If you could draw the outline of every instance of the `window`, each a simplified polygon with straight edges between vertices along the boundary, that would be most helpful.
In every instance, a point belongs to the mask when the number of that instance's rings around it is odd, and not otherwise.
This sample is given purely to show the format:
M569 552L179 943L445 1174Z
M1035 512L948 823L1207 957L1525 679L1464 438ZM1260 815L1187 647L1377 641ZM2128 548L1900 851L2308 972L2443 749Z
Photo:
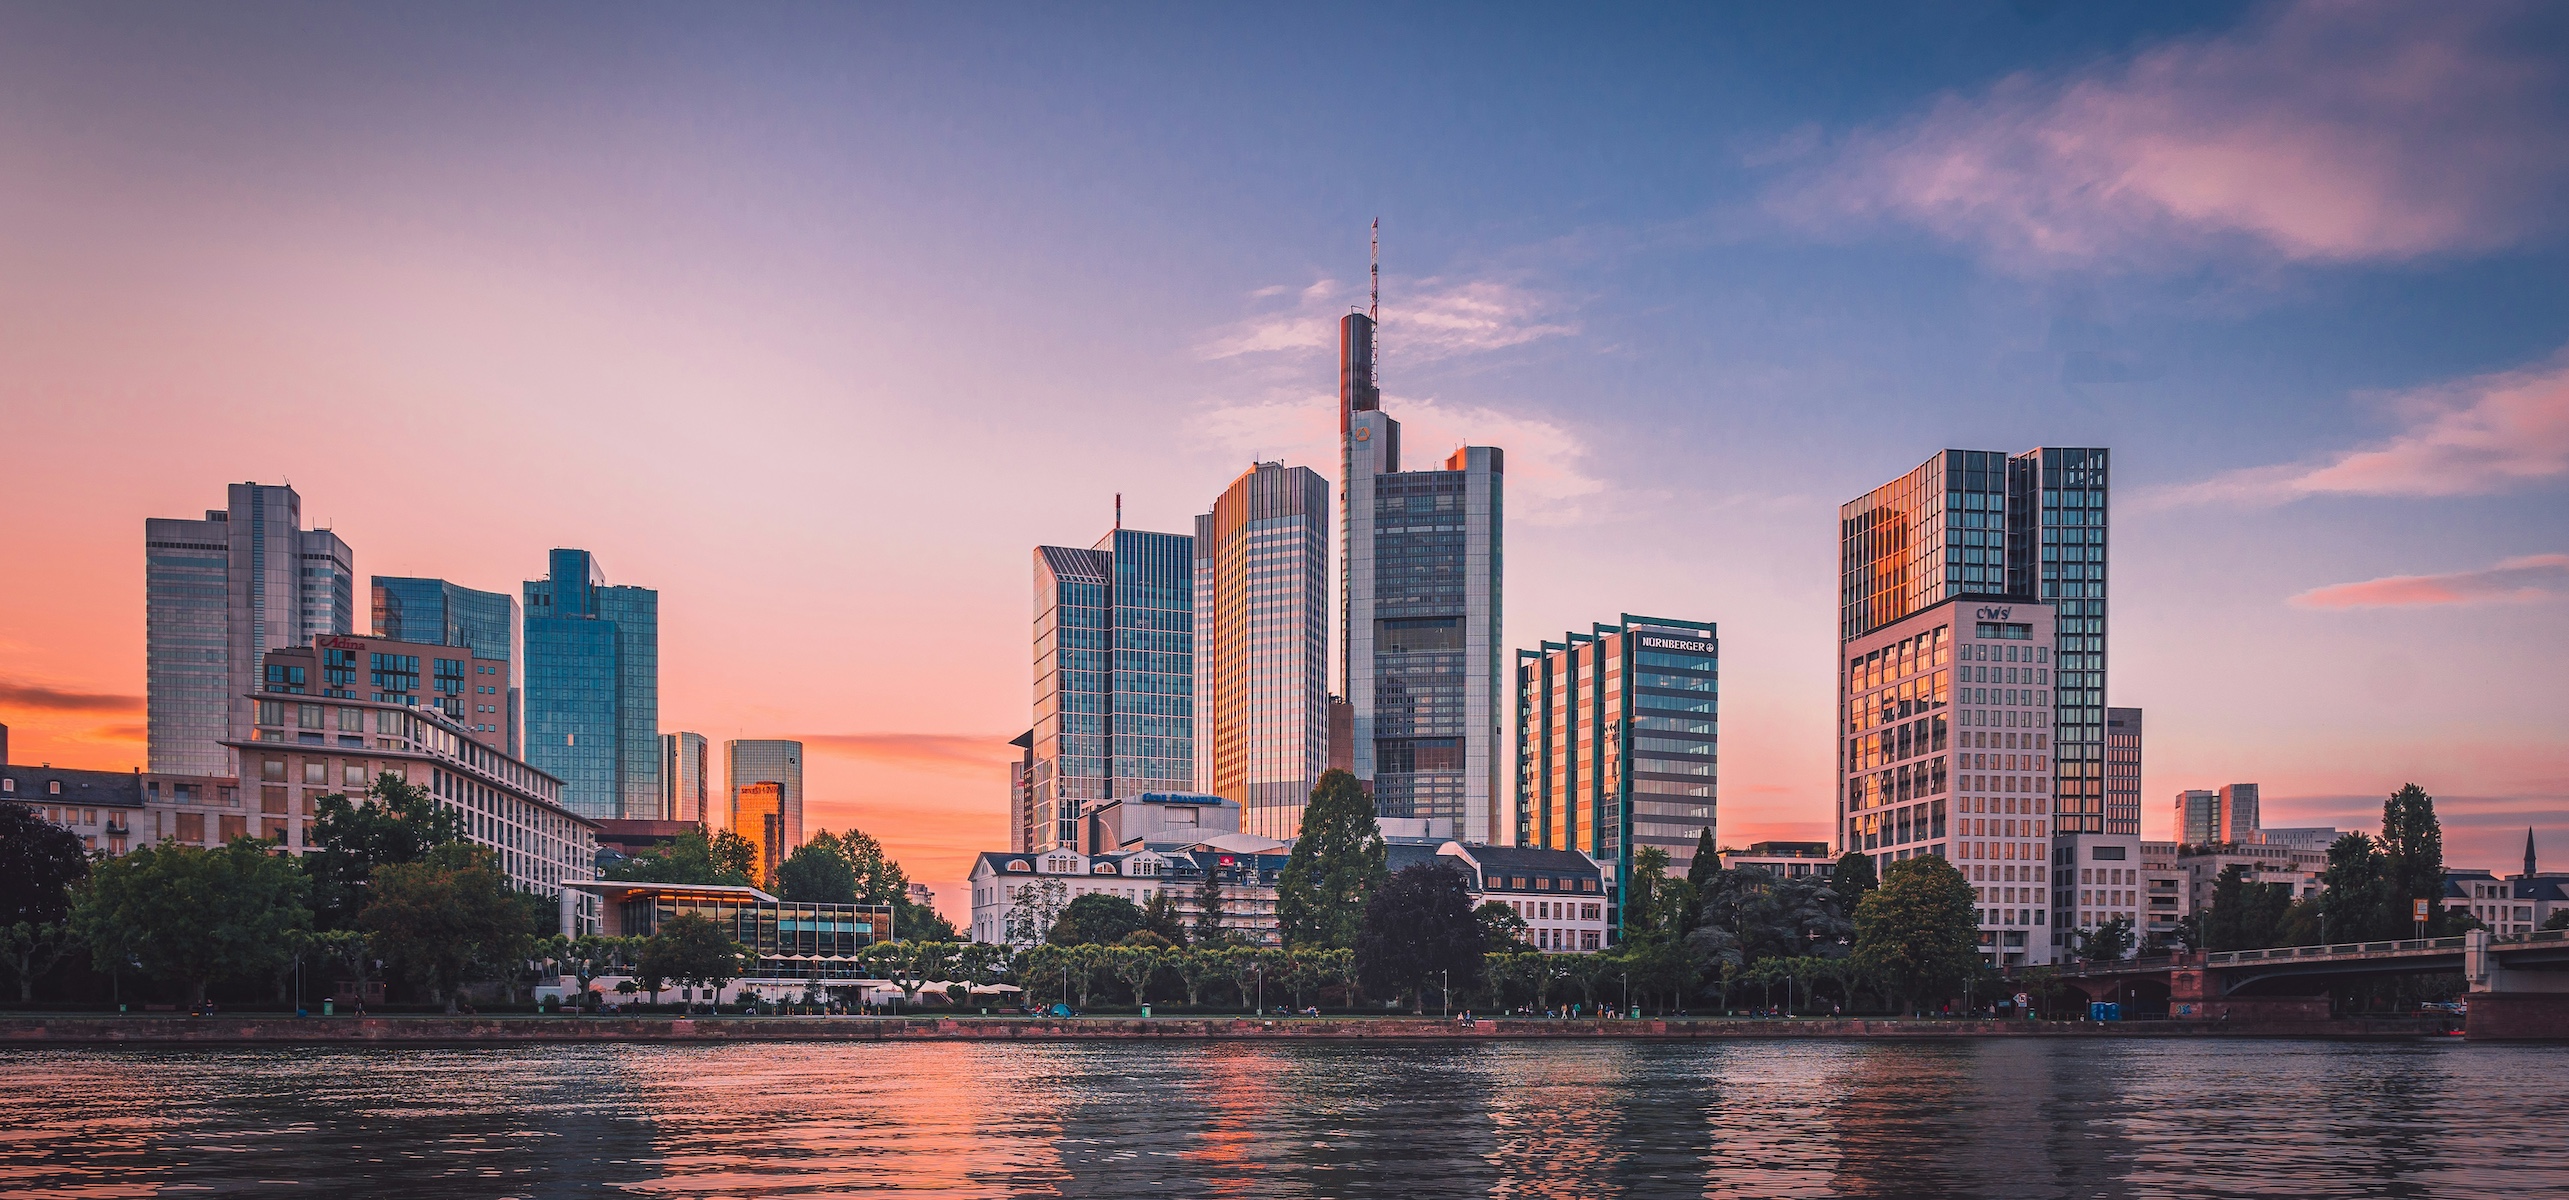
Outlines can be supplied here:
M318 785L326 784L327 760L315 759L305 759L303 763L303 783Z

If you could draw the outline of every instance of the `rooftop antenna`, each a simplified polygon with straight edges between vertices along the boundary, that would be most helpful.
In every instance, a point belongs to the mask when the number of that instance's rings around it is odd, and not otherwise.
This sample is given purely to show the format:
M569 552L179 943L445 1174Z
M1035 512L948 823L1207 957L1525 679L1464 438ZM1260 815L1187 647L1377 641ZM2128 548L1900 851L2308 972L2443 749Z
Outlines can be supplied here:
M1122 516L1122 500L1121 493L1116 493L1114 504L1114 530L1120 533Z
M1368 312L1370 345L1368 354L1369 386L1379 392L1379 217L1373 219L1370 243L1370 295Z

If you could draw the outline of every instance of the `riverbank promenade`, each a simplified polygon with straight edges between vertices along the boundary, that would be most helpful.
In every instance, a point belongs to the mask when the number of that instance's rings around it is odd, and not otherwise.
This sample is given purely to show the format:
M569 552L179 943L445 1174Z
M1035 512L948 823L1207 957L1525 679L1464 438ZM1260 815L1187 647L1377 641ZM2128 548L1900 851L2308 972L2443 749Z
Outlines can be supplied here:
M1864 1017L1765 1019L1704 1017L1620 1019L1482 1018L1470 1023L1433 1017L1254 1017L699 1016L448 1016L231 1017L63 1015L0 1018L0 1047L53 1045L504 1044L567 1042L1011 1042L1266 1040L1328 1042L1526 1041L1684 1041L1734 1039L1941 1039L1983 1037L2322 1037L2378 1039L2450 1036L2450 1022L2388 1017L2311 1020L2082 1022Z

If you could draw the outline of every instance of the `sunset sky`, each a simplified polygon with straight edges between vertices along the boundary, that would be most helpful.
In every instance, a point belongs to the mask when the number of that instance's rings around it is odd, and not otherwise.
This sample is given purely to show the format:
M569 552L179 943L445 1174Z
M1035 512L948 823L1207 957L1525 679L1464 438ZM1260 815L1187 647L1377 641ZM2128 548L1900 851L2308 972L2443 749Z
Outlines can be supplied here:
M1006 741L1029 722L1030 547L1094 542L1122 494L1128 525L1178 532L1256 458L1335 471L1333 319L1363 295L1367 222L1383 221L1385 402L1420 454L1466 440L1507 450L1506 629L1519 647L1628 612L1718 620L1724 642L1722 841L1828 834L1838 505L1946 448L2109 445L2117 470L2109 702L2146 710L2145 836L2166 839L2178 789L2262 782L2267 824L2374 828L2383 794L2413 780L2439 796L2450 862L2512 870L2530 823L2557 868L2569 854L2569 7L2537 4L2071 4L2018 0L1932 6L1434 7L18 5L0 9L0 711L15 760L120 769L142 762L143 520L219 507L227 481L287 482L354 547L357 569L515 592L556 545L595 550L610 579L661 591L663 728L810 742L808 825L875 832L959 915L970 853L1004 846Z

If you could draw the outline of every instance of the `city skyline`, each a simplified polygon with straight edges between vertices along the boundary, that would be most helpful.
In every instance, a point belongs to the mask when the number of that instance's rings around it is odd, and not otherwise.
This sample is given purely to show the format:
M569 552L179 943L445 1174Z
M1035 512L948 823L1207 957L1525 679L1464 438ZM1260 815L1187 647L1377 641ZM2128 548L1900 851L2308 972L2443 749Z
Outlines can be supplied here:
M2569 584L2569 391L2557 64L2532 52L2558 21L2506 4L2453 12L2286 4L2027 16L2001 4L1941 21L1896 11L1855 35L1818 15L1523 22L1452 54L1428 15L1374 17L1385 61L1360 73L1298 22L1234 13L1217 48L1182 30L1037 13L1003 36L933 12L794 28L751 15L700 69L672 66L707 30L663 14L603 48L574 15L506 16L514 43L588 65L558 74L400 12L303 23L260 11L177 40L77 8L0 15L15 228L0 390L31 515L0 530L19 587L0 597L0 710L18 759L107 768L145 763L146 592L137 523L205 509L240 479L299 491L307 527L339 530L370 574L499 583L576 544L662 592L662 730L806 742L812 826L873 831L951 906L972 852L1005 844L1007 739L1025 727L1025 547L1088 544L1121 492L1135 527L1177 530L1252 462L1311 464L1336 488L1332 328L1362 301L1366 223L1384 218L1384 398L1423 464L1468 441L1509 452L1505 652L1618 611L1699 613L1727 634L1723 841L1826 836L1831 792L1835 506L1944 447L2112 446L2117 474L2112 705L2150 710L2141 835L2161 840L2178 791L2258 779L2265 825L2370 828L2385 793L2412 779L2439 794L2456 865L2504 867L2524 827L2568 816L2560 615ZM2399 105L2331 85L2365 76L2406 81ZM1046 101L1069 88L1092 101L1067 125ZM2435 132L2464 125L2490 139L2469 155ZM1975 179L1982 203L1935 190L1933 178ZM385 464L436 463L431 488ZM1256 121L1261 156L1230 149ZM387 125L421 133L388 155Z

